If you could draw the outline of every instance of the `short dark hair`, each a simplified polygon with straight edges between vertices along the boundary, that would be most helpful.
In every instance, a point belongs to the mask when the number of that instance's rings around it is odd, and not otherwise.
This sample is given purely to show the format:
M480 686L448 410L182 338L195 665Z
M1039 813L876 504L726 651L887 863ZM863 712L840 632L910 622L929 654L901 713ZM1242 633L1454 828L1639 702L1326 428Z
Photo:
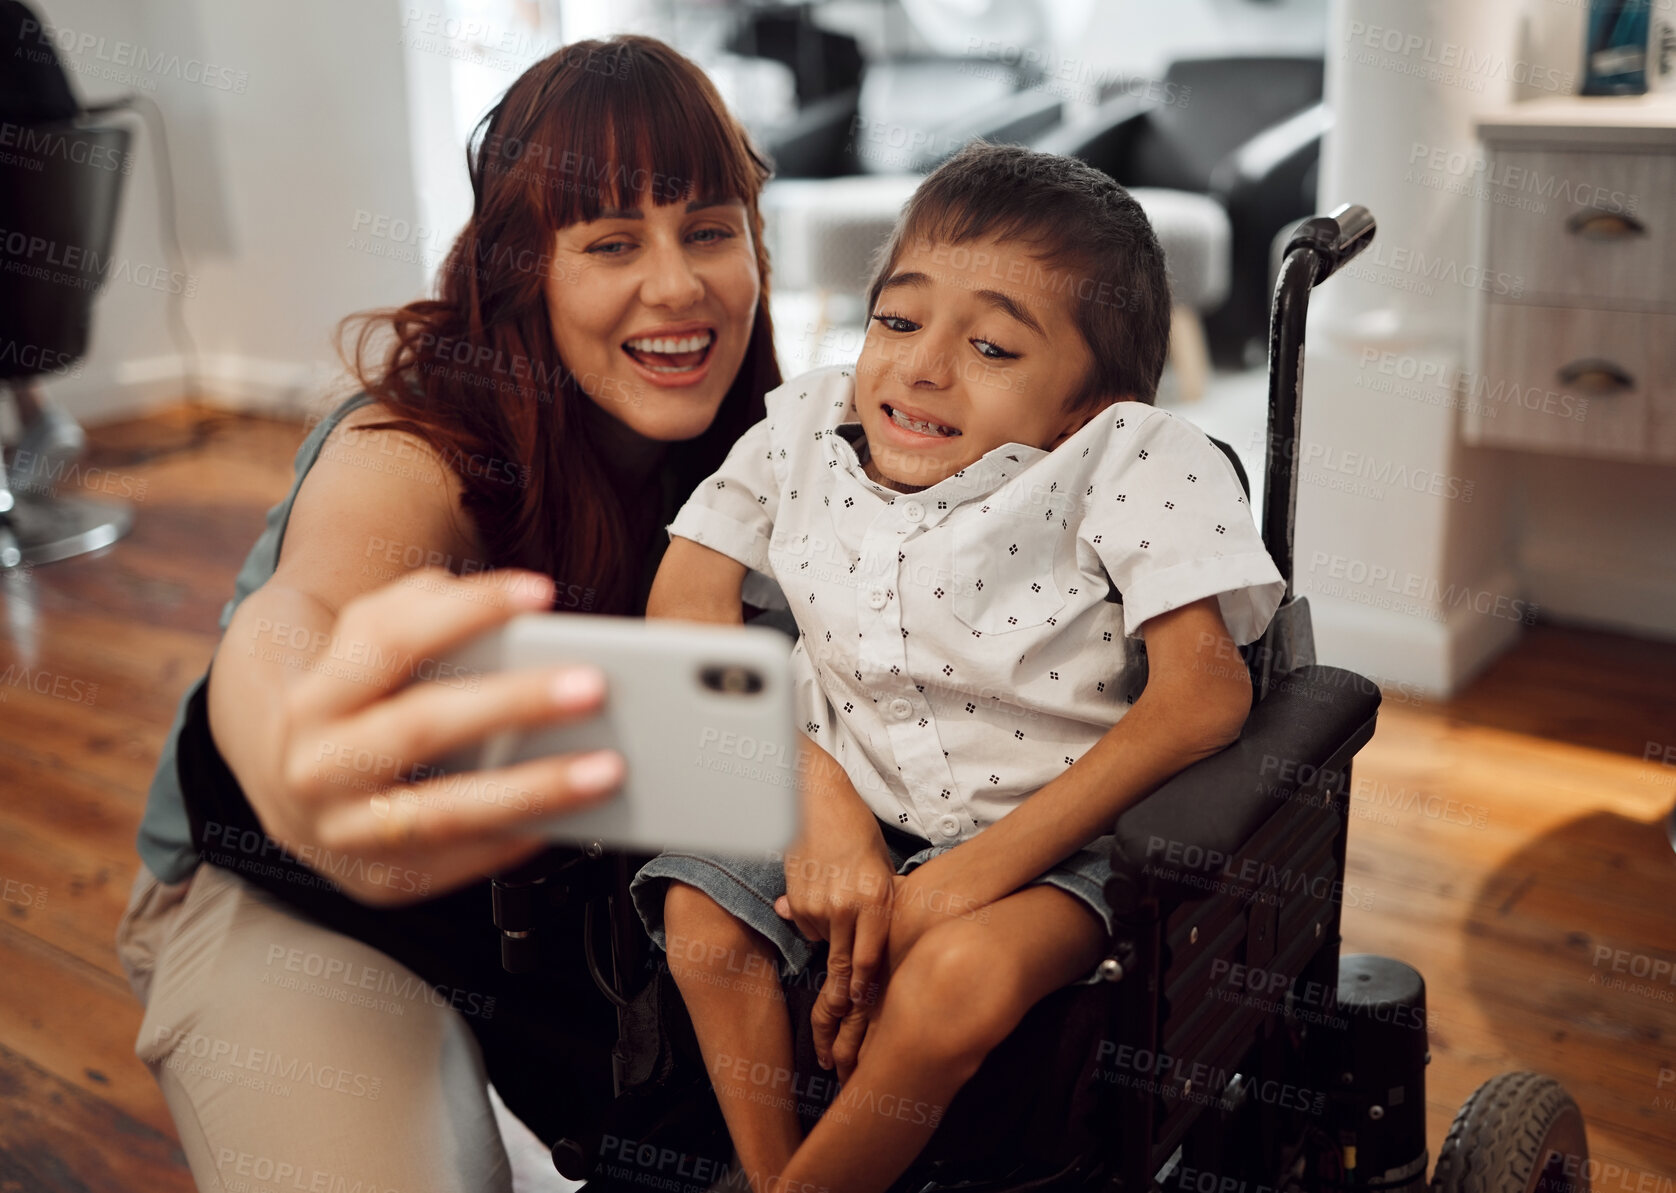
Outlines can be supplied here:
M1103 172L1074 158L981 141L974 141L927 176L910 199L882 253L867 294L870 314L904 249L914 242L959 244L989 237L1028 242L1036 257L1051 268L1047 285L1070 298L1076 324L1093 357L1093 366L1068 408L1078 412L1102 400L1126 397L1152 403L1168 349L1171 304L1163 250L1142 208L1124 187Z

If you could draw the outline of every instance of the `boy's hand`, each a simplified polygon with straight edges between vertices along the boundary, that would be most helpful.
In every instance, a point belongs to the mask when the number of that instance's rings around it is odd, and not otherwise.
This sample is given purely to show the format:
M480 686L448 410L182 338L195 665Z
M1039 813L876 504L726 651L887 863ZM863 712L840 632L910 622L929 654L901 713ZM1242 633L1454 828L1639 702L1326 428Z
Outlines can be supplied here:
M833 1066L831 1045L851 1008L874 997L890 934L891 902L896 874L876 828L859 840L851 838L838 849L811 850L800 842L786 853L787 894L776 901L775 912L791 921L808 940L826 939L829 943L827 976L812 1015L817 1056L824 1068Z
M840 992L833 1000L847 999L845 979L832 973L830 969L811 1019L814 1044L818 1060L826 1068L836 1068L839 1082L847 1083L856 1068L876 1006L876 999L849 1000L848 1009L836 1018L822 1011L828 1004L828 992L835 987Z

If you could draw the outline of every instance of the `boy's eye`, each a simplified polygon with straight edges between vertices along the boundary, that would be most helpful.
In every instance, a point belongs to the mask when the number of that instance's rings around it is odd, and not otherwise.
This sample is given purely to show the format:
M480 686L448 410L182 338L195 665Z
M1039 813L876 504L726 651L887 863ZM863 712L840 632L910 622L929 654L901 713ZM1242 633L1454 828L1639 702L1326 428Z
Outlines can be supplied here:
M980 354L992 359L1016 359L1019 354L1008 351L989 340L975 339L970 341L976 347Z
M895 332L906 332L918 330L918 325L907 319L887 314L873 315L874 320L878 321L889 330Z

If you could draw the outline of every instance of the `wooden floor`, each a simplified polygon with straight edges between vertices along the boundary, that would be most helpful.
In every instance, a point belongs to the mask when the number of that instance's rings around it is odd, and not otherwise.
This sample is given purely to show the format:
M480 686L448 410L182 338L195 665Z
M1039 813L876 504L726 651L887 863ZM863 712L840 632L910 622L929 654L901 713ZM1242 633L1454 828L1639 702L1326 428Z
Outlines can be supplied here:
M1595 1187L1615 1193L1672 1193L1676 1171L1676 983L1647 980L1653 964L1676 962L1676 863L1660 823L1676 798L1676 767L1643 760L1649 741L1676 749L1676 646L1540 626L1459 698L1443 704L1387 700L1376 737L1358 760L1348 880L1357 890L1345 918L1346 951L1384 952L1413 964L1427 977L1432 1027L1428 1128L1435 1151L1457 1106L1480 1081L1506 1069L1533 1068L1562 1078L1587 1114L1593 1156L1616 1165ZM267 507L286 490L300 425L214 416L184 408L94 433L93 478L135 500L134 533L103 553L10 576L0 586L0 1192L191 1189L160 1094L130 1050L140 1019L110 945L136 863L131 844L149 777L178 696L211 657L219 609Z

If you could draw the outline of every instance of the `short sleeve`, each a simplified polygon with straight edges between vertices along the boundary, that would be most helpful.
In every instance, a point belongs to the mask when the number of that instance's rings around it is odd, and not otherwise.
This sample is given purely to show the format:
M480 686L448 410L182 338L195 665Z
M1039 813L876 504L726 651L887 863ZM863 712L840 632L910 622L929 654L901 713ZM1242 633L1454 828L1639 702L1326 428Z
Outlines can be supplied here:
M699 484L667 529L669 534L694 541L726 555L758 572L769 573L768 546L778 508L780 487L770 453L770 422L765 419L751 428L735 443L719 470Z
M1122 402L1096 416L1114 420L1106 451L1087 495L1087 508L1077 537L1099 556L1123 601L1127 633L1136 638L1149 618L1216 595L1225 624L1237 645L1249 643L1262 634L1284 595L1285 584L1258 534L1249 502L1228 459L1201 431L1170 413Z

